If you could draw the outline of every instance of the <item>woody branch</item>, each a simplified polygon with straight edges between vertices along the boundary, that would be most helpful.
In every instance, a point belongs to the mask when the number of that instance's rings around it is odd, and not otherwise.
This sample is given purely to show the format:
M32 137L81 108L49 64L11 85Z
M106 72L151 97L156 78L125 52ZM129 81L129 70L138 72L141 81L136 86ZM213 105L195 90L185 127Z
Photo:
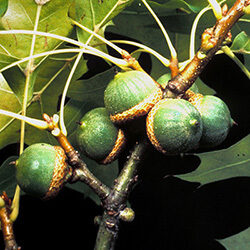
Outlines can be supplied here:
M211 28L206 29L202 35L201 45L199 49L191 61L187 65L183 70L167 83L166 88L166 96L173 97L182 97L188 88L189 89L201 73L205 67L222 45L224 40L230 35L230 31L233 25L244 15L244 9L250 5L250 0L237 0L228 12L224 11L222 19L217 20L216 24Z

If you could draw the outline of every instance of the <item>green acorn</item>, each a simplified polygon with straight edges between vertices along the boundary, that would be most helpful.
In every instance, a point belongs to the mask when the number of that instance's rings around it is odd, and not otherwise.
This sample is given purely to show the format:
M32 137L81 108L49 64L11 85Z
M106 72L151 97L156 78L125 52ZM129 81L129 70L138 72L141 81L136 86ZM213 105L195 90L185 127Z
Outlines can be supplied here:
M144 72L132 70L132 71L121 72L115 75L114 79L109 83L104 93L104 100L105 106L110 114L111 120L115 123L122 123L126 121L131 120L137 117L146 115L149 111L162 97L162 91L158 84L148 75Z
M42 143L38 143L32 145L25 149L16 162L16 177L17 183L24 192L31 195L44 199L48 199L56 196L66 181L67 181L71 174L71 168L67 166L66 160L66 156L64 151L61 147L57 146L53 146L48 144Z
M89 157L93 159L102 164L107 164L111 162L116 159L119 153L123 147L125 142L125 137L123 131L115 126L110 119L109 114L105 108L101 107L100 108L96 108L90 111L84 115L76 132L76 140L79 147L81 151Z
M222 143L226 138L228 134L230 129L234 123L231 117L229 109L225 103L220 98L210 95L206 95L204 96L200 94L197 94L188 100L197 108L201 115L203 124L203 131L200 143L200 147L213 147L218 145Z
M155 148L159 151L165 154L174 155L192 150L193 149L197 148L200 139L202 134L202 124L201 117L197 109L191 104L187 101L182 99L163 99L156 104L149 113L147 117L147 125L146 123L148 137Z

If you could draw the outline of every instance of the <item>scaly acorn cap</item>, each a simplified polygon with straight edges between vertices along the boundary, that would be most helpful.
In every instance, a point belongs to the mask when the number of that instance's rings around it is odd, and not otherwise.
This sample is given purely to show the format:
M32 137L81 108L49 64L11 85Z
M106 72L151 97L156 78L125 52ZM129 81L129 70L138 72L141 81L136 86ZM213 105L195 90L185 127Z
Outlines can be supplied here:
M42 143L38 143L32 145L25 149L16 162L16 177L17 183L24 192L31 195L44 199L48 199L56 196L64 184L67 181L71 174L71 168L67 165L66 160L66 155L63 149L59 146L53 146L48 144Z
M162 98L163 94L162 90L160 87L150 76L143 72L132 70L134 71L119 72L114 78L108 85L104 93L104 100L105 106L110 114L110 119L115 123L119 124L147 114L152 107Z

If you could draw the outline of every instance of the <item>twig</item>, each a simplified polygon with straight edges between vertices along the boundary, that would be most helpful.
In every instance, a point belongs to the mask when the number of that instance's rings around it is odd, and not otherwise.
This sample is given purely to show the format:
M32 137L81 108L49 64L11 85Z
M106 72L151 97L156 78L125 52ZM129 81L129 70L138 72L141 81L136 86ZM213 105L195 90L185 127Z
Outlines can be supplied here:
M246 7L250 5L250 0L237 0L230 10L226 13L222 13L225 15L221 19L217 21L214 27L205 30L202 36L202 40L200 48L191 61L177 76L170 80L166 87L166 91L168 91L167 96L182 97L186 90L190 88L195 81L203 70L206 65L220 48L225 40L233 25L244 15L244 11Z
M128 196L133 186L137 179L137 173L138 167L141 161L141 158L145 151L148 145L146 141L136 144L132 153L128 160L125 164L119 176L116 180L113 188L109 196L105 200L103 204L104 209L105 209L99 228L96 241L95 250L109 250L114 249L115 242L117 238L119 229L119 223L121 218L122 220L121 214L126 208L126 204ZM129 218L126 220L129 221Z
M48 116L47 114L43 114L43 119L47 122L49 126L48 129L56 138L61 146L65 151L66 154L68 158L68 162L74 169L74 175L71 180L72 182L79 180L83 182L93 189L96 194L98 195L102 202L109 194L110 193L110 189L105 185L91 173L84 161L81 159L79 154L70 143L67 138L62 132L59 128L58 124L59 120L59 116L58 115L54 115L53 117Z
M5 244L5 250L19 250L22 248L18 247L18 246L15 240L15 238L13 228L13 223L10 219L10 210L11 202L5 192L4 191L1 197L4 201L5 205L0 208L0 215L1 227Z

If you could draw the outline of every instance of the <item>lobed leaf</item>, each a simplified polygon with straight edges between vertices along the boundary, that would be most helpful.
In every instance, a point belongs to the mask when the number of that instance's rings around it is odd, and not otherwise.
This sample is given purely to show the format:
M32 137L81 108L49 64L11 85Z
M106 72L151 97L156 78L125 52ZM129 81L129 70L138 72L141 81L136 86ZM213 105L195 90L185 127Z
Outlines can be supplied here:
M68 13L69 8L72 3L72 0L68 1L64 0L53 0L42 7L38 27L38 31L42 31L64 36L68 36L73 29ZM34 0L9 0L8 9L0 21L0 30L7 30L20 29L29 30L34 30L34 25L36 16L37 6ZM14 34L4 35L0 33L0 61L4 61L6 57L10 60L23 58L29 56L32 37L32 35ZM43 37L36 37L35 50L35 54L54 49L62 42L53 38ZM41 58L35 60L35 64L41 61ZM26 64L22 65L23 70Z
M197 154L200 158L201 162L197 169L194 171L186 174L178 175L181 179L188 181L195 182L199 182L203 185L208 183L230 178L240 176L250 176L250 134L243 139L239 142L232 146L226 149L215 151L208 152Z
M93 31L103 36L104 36L104 29L102 29L105 25L117 15L126 7L134 1L132 0L86 0L84 1L80 0L76 0L76 19L79 23ZM88 41L90 34L84 31L77 27L77 32L78 40L84 43ZM89 44L93 46L101 42L93 36ZM105 45L101 50L106 50Z
M234 250L249 249L250 247L249 234L250 236L250 228L249 228L237 234L226 238L218 241L228 250Z

